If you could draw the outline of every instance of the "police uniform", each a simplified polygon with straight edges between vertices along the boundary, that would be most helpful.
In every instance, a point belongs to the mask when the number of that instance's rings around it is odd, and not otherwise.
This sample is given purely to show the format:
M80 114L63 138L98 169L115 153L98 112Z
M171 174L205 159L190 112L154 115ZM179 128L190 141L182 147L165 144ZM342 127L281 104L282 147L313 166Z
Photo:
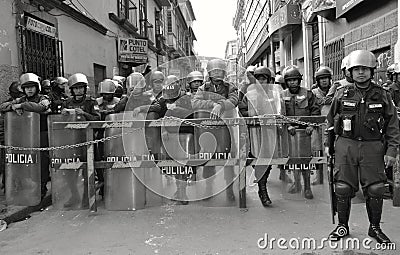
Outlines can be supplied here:
M64 101L62 109L74 109L79 108L83 110L83 115L87 121L93 121L100 120L100 115L98 111L96 111L96 109L97 101L93 98L92 97L87 95L83 95L82 99L78 100L73 96Z
M397 113L389 92L376 84L370 79L359 86L355 83L340 88L334 98L327 117L328 125L328 130L333 130L336 136L335 149L335 186L336 200L339 224L329 237L333 240L337 240L349 234L348 223L351 205L351 198L355 196L360 182L366 198L366 207L370 224L368 235L375 238L379 242L390 242L389 238L382 232L380 226L386 177L384 170L384 162L394 163L400 141L399 122ZM361 50L350 52L349 59L349 69L360 66L370 68L372 77L374 68L376 68L376 58L372 52ZM353 72L357 74L361 68ZM327 144L330 148L333 144ZM387 147L383 146L386 141Z
M399 108L400 108L400 83L396 82L392 82L388 87L389 92L390 90L391 97L393 101L395 106Z
M194 96L192 100L192 105L194 110L209 110L213 109L215 103L220 104L222 108L222 112L226 112L234 109L238 104L238 92L236 87L232 84L228 83L224 81L220 86L215 86L210 80L203 85L199 87L197 92ZM229 183L233 180L234 172L232 167L224 167L224 177L227 183ZM203 178L209 178L215 174L215 167L204 167L203 172ZM224 151L227 153L235 154L235 151L230 151L230 144L228 150ZM232 133L227 127L225 132ZM235 145L231 147L235 150Z
M310 91L303 87L300 87L297 94L293 94L287 89L283 91L283 98L285 102L286 116L317 116L321 114L320 108L317 103L315 95ZM314 198L311 191L310 180L310 170L301 170L304 182L304 194L306 198L310 199ZM289 191L291 193L299 192L301 187L300 180L300 176L298 170L294 170L294 177L295 181ZM300 125L295 127L303 129L308 127Z
M94 107L100 112L101 116L101 120L105 120L105 116L114 112L114 108L120 100L119 98L115 97L113 97L111 101L104 100L104 98L102 97L100 97L96 99L97 105Z

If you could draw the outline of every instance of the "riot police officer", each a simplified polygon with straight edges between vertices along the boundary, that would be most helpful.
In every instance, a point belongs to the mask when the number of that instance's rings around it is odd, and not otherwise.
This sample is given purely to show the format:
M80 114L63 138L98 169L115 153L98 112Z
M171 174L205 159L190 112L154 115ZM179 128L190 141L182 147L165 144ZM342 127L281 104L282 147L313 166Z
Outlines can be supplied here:
M301 86L302 75L296 66L289 66L284 69L283 75L287 88L283 93L283 97L285 101L286 115L289 116L305 116L320 115L320 109L316 102L316 98L312 92ZM313 199L310 183L310 170L301 170L304 182L304 197L308 199ZM300 171L296 169L294 171L294 184L289 188L289 193L296 193L301 191ZM313 131L313 128L309 126L297 125L292 124L288 126L288 134L295 136L297 128L305 129L307 134L311 135Z
M332 99L326 96L331 86L332 78L332 71L329 67L325 66L320 66L316 73L315 74L316 83L317 87L313 89L312 90L312 91L316 98L316 102L320 107L322 116L323 115L327 115Z
M146 85L144 76L141 73L135 72L129 75L126 82L128 87L128 94L121 99L116 105L114 109L115 112L132 111L135 116L140 112L145 113L148 111L149 107L154 99L154 97L151 91L145 91Z
M396 64L394 64L390 65L387 69L386 73L387 81L381 85L383 86L381 87L388 89L393 82L393 75L395 74Z
M337 136L335 145L333 143L334 139L329 139L325 151L332 154L334 145L335 159L335 190L339 225L329 234L330 240L338 240L350 234L348 224L351 205L351 198L355 196L360 182L366 199L366 208L370 224L368 234L380 243L389 243L390 239L382 232L380 225L383 203L383 195L385 191L385 184L386 178L384 170L384 166L393 166L400 141L399 120L389 92L371 81L376 67L376 59L373 53L365 50L357 50L350 53L348 67L353 83L338 89L327 117L329 137ZM387 144L387 150L383 144L383 138Z
M71 93L71 97L66 100L63 104L63 108L61 112L63 114L69 114L71 113L83 116L86 120L91 121L100 120L100 115L98 111L96 111L95 107L97 104L96 100L88 95L87 94L88 81L86 75L81 73L77 73L70 76L68 80L68 84Z
M217 119L226 114L232 114L237 106L238 104L238 95L237 88L232 84L225 82L224 80L226 76L226 62L220 59L213 59L207 62L207 69L209 80L199 87L197 92L192 100L192 105L194 110L210 110L210 118ZM233 201L235 200L232 183L234 175L234 171L233 167L224 167L224 176L226 183L228 186L226 192L228 200ZM215 172L215 167L204 167L203 176L205 178L211 177ZM206 182L206 196L211 193L212 187L210 182ZM226 132L232 133L231 129L225 128ZM229 153L236 153L232 151ZM218 145L222 147L222 144Z
M20 86L23 91L24 95L21 97L9 102L4 103L1 108L5 111L15 111L17 114L22 115L24 111L40 113L40 143L41 147L48 147L47 124L47 114L50 110L49 109L50 105L50 101L48 97L40 94L40 89L41 89L39 77L33 73L25 73L20 76ZM40 153L41 161L41 192L42 198L46 195L47 191L46 185L49 179L49 162L50 164L48 153L44 151Z
M182 91L179 79L174 75L169 75L166 79L162 92L162 96L154 101L149 112L156 111L161 118L165 116L173 116L181 119L190 118L193 112L192 109L191 100L191 96ZM165 127L162 131L163 140L164 144L163 145L168 157L171 157L171 154L176 154L177 148L169 146L180 146L176 144L169 144L168 142L170 134L179 134L179 136L187 134L193 134L193 127ZM173 199L184 205L188 205L188 197L186 193L187 182L191 175L186 173L175 174L176 182L176 190ZM194 166L192 168L193 172L192 174L196 174ZM185 154L193 154L189 151L185 151Z
M157 99L162 96L162 89L164 82L165 78L164 74L160 71L153 71L150 76L151 90L147 91L152 94L155 99Z
M102 121L103 120L105 120L106 115L113 113L115 105L120 101L120 99L114 96L114 95L116 88L116 82L110 79L106 79L99 83L100 88L99 93L102 96L96 99L97 103L96 109L100 112Z
M51 84L50 80L46 79L47 80L43 80L41 84L41 91L42 89L41 93L44 95L49 95L51 91Z
M346 56L342 59L341 66L342 73L344 77L344 78L338 81L335 81L330 88L326 96L328 98L333 98L338 88L342 86L348 85L353 82L352 81L348 68L348 56Z
M51 103L50 108L52 113L61 113L61 111L63 103L68 97L65 91L68 81L66 78L62 77L57 77L51 82L52 88L50 94L49 92L49 97L51 101Z
M398 63L395 63L392 72L392 80L390 84L388 87L389 90L393 101L395 106L398 108L396 109L400 109L400 67Z
M204 78L202 73L198 71L194 71L190 73L189 73L187 77L187 82L189 86L189 93L193 95L197 92L198 88L203 84Z

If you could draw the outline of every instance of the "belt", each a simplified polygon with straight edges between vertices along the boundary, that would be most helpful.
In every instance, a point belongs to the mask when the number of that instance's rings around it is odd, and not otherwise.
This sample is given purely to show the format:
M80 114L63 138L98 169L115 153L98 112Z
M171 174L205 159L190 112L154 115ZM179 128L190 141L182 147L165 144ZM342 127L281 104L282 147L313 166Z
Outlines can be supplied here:
M341 137L354 140L359 141L379 141L383 140L381 138L377 138L373 139L374 138L366 139L360 136L356 137L349 137L341 135L339 136Z

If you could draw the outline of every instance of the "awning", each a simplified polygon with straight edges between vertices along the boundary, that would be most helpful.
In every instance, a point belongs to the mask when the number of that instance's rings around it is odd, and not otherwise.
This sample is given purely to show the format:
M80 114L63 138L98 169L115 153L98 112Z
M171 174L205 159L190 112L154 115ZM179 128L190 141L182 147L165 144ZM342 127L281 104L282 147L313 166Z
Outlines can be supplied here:
M342 16L351 9L360 3L364 1L365 0L337 0L336 3L336 18L340 18Z

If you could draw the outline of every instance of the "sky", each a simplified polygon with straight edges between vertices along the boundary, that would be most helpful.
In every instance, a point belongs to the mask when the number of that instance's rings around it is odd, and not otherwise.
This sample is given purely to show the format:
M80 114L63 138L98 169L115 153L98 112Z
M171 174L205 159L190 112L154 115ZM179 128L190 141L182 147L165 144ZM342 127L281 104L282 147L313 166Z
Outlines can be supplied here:
M224 58L226 45L228 41L236 39L236 32L233 26L233 18L235 14L237 0L191 0L192 5L196 20L193 25L195 34L197 39L194 43L195 50L199 56L215 57Z

